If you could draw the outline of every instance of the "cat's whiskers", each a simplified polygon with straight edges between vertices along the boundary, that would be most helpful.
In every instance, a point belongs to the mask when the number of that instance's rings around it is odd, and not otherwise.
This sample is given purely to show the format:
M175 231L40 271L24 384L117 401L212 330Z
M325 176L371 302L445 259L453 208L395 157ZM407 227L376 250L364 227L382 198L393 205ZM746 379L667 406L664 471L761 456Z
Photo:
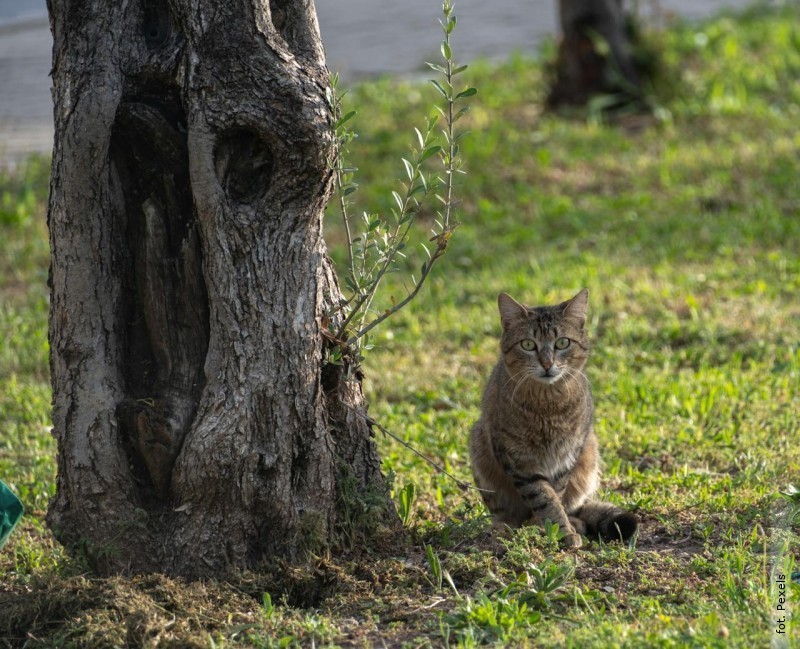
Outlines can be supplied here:
M508 383L513 382L516 386L517 382L516 379L521 375L529 372L529 368L523 367L522 369L512 375L509 375L509 377L503 385L503 389L507 388Z
M588 381L588 376L580 369L568 366L565 366L563 369L566 374L568 374L569 378L574 378L578 376L582 376L584 378Z
M527 377L528 379L528 387L527 398L531 400L535 399L536 393L547 387L547 386L540 381L535 369L529 368Z
M522 369L509 376L508 380L503 384L502 391L506 393L506 388L510 382L514 386L511 390L510 399L513 403L517 390L528 381L528 368L522 368Z
M570 398L572 397L573 383L581 386L583 395L586 393L586 385L588 385L588 377L581 369L565 366L562 371L566 374L564 381L566 381L569 391ZM567 379L572 379L578 376L582 376L586 381L584 384L579 381L567 381Z
M515 375L516 376L520 374L520 373L524 374L521 380L517 382L511 395L511 402L515 401L515 396L518 389L526 384L530 388L535 380L535 378L530 368L525 368ZM527 397L530 398L531 393L529 388Z
M573 377L572 369L568 366L561 367L561 375L557 384L559 390L562 394L566 390L566 396L568 400L572 400L574 388L570 379Z

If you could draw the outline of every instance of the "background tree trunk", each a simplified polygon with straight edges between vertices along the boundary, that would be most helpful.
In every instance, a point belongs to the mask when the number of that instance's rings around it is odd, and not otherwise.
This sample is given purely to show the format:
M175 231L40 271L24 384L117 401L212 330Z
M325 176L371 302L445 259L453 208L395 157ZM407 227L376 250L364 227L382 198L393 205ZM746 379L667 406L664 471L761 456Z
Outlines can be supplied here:
M640 75L632 58L629 19L623 7L623 0L559 0L559 11L562 34L555 67L555 78L548 97L548 105L555 106L565 104L584 105L595 95L623 92L632 95L640 95ZM608 53L598 50L598 40L605 41Z
M51 366L59 473L48 521L60 542L82 546L98 571L160 571L188 575L207 575L333 539L344 518L345 500L385 487L370 429L350 408L362 407L361 387L351 368L324 366L323 322L336 319L341 296L322 237L322 214L331 191L332 129L326 93L328 81L312 0L134 0L119 4L92 0L48 0L54 43L55 140L48 217L51 235Z

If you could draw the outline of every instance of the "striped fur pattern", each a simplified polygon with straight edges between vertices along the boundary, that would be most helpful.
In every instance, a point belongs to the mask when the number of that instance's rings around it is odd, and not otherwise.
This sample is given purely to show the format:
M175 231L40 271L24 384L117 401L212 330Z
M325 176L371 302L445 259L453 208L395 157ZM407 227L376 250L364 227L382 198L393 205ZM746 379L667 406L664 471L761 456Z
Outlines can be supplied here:
M470 452L474 477L496 525L518 527L523 524L549 520L556 523L565 534L564 545L579 548L582 534L604 540L629 539L638 528L635 516L611 504L593 500L600 476L598 447L593 427L593 406L589 382L583 370L589 354L589 341L585 329L588 291L584 289L573 298L555 306L525 307L506 294L499 294L498 303L503 329L500 358L484 391L481 417L471 431Z

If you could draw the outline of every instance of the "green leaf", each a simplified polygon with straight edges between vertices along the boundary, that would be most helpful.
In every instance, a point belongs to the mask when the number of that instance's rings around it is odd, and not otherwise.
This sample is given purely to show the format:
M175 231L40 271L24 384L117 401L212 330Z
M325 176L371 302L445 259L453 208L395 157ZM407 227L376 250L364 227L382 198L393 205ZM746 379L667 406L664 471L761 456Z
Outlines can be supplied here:
M459 120L465 114L470 111L470 106L464 106L454 115L453 119L453 123Z
M443 577L441 561L430 545L426 545L426 555L431 574L433 575L433 580L432 584L439 590L441 589Z
M412 164L407 159L401 158L402 161L405 167L408 178L413 181L414 177L414 168Z
M402 212L404 208L404 202L402 198L398 192L396 191L392 191L392 195L399 208Z
M452 51L450 46L447 41L443 41L441 45L441 51L444 58L449 62L452 58Z
M446 70L442 65L433 63L431 62L425 62L431 69L442 74L446 74ZM465 67L467 66L462 66Z
M452 76L456 76L456 75L461 73L467 69L468 69L468 65L464 64L466 65L463 65L459 66L452 70L451 75Z
M477 94L477 88L471 87L462 91L456 95L455 99L458 99L472 96Z
M357 111L351 110L343 116L337 120L336 124L336 128L338 129L357 114Z
M430 80L430 82L441 94L445 99L449 99L451 97L450 96L443 86L442 87L441 83L436 80Z
M353 193L358 190L358 185L354 184L351 185L346 187L345 187L343 191L343 196L347 196Z
M427 189L426 185L422 183L419 184L412 188L411 192L409 194L410 198L419 193L427 190Z
M439 145L433 145L424 150L424 151L420 158L420 163L437 154L442 151L442 147Z
M445 29L448 35L449 34L455 29L457 22L457 17L455 16L451 16L448 21L447 25Z

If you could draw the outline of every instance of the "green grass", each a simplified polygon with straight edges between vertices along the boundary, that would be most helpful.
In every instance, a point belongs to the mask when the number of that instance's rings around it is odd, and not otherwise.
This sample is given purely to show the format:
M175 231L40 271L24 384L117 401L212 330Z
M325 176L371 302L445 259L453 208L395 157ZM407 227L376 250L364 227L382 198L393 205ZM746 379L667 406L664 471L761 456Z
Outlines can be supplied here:
M325 556L271 575L244 575L239 583L186 583L161 577L100 580L84 575L82 565L64 555L44 527L43 514L54 487L54 446L50 436L47 358L47 243L43 217L48 172L44 160L0 177L0 476L23 497L28 515L0 555L0 610L8 611L9 647L156 646L231 647L322 646L468 646L487 644L540 647L767 647L775 637L779 573L800 564L800 471L800 36L797 4L676 28L652 38L665 63L655 93L659 120L608 125L593 115L566 118L542 114L543 71L529 58L471 65L468 82L478 88L463 147L468 173L460 185L459 228L445 257L416 301L377 331L364 368L371 415L463 480L470 480L466 437L479 412L481 390L495 360L499 327L494 298L501 289L528 303L552 303L588 286L594 348L588 369L596 401L596 425L606 466L602 497L637 511L643 526L633 547L591 544L577 551L560 551L554 530L524 529L504 539L492 536L480 501L388 437L377 440L412 540L363 560ZM434 95L423 86L384 79L356 87L347 101L358 110L353 158L360 169L359 207L373 211L391 206L391 179L404 175L401 160ZM337 212L331 208L326 227L336 260L344 260ZM800 585L788 582L788 604L800 615ZM403 292L397 276L391 276L382 300ZM788 628L794 643L800 642L797 622ZM412 253L408 268L420 267Z

